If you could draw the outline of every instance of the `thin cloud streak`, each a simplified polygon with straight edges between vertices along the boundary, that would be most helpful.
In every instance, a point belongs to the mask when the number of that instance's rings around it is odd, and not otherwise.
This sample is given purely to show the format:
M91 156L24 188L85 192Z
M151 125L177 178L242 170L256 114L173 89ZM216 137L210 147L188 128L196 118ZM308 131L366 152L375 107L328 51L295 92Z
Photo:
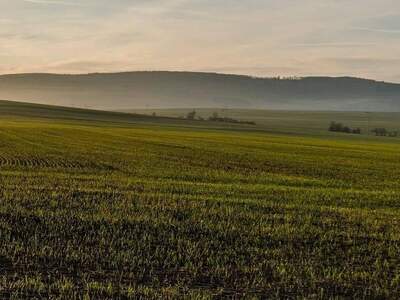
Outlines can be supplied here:
M351 29L358 31L364 31L380 33L393 34L400 34L400 29L386 29L372 28L358 27L354 27Z
M325 47L342 48L346 48L350 47L351 48L356 47L360 47L373 46L377 44L375 43L352 43L348 42L350 43L301 43L293 44L290 46L297 47Z
M82 4L77 2L60 1L56 0L53 1L49 0L21 0L24 2L36 4L47 5L55 5L72 6L86 6Z

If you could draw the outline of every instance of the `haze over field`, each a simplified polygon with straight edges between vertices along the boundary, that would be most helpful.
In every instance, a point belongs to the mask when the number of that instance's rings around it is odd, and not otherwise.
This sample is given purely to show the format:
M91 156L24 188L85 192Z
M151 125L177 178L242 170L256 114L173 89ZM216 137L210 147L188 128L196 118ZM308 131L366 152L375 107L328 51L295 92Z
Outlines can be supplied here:
M113 110L126 110L138 108L197 108L201 107L282 109L297 110L331 110L354 111L400 111L400 85L348 77L340 78L314 77L299 79L273 79L209 73L171 72L132 72L124 73L73 75L30 74L0 76L0 99L20 100L40 103Z
M400 10L400 2L391 0L317 1L307 0L237 1L219 0L215 1L181 0L162 1L49 0L0 0L0 74L29 73L47 73L80 74L128 71L132 73L71 76L32 74L0 77L0 99L114 110L145 108L210 107L253 108L303 110L400 111L400 86L395 84L385 84L380 81L400 82L400 62L398 55L400 48L400 18L395 12ZM192 71L191 73L137 72L132 70ZM261 78L280 77L308 77L301 80L274 80ZM216 74L214 73L247 74L258 78ZM380 82L355 79L349 77L372 78ZM347 77L335 79L322 76Z

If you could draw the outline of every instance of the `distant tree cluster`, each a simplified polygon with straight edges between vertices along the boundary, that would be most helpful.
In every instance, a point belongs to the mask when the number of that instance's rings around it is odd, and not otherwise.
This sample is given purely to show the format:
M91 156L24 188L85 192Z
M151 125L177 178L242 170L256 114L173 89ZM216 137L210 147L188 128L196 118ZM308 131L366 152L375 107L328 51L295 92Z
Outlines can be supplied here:
M275 77L269 77L268 79L276 80L280 80L293 81L302 80L303 78L304 77L294 76L279 76Z
M372 130L373 134L374 132L376 136L381 136L396 137L398 136L398 132L396 131L389 131L385 128L376 128Z
M212 116L211 116L207 119L210 121L219 122L234 123L241 124L256 125L256 123L251 121L243 121L231 118L225 117L220 117L218 113L219 112L213 112ZM189 112L186 115L186 119L189 120L194 120L205 121L205 119L203 117L199 116L197 116L197 112L194 110Z
M362 129L358 128L353 129L349 127L342 124L343 123L339 123L332 121L329 127L329 131L336 132L340 132L352 134L361 134L361 130Z
M196 116L196 114L197 114L195 110L188 112L186 116L186 119L190 120L194 120Z
M256 123L252 121L243 121L231 118L225 117L220 117L217 112L215 112L207 119L210 121L218 122L235 123L253 125L257 124Z

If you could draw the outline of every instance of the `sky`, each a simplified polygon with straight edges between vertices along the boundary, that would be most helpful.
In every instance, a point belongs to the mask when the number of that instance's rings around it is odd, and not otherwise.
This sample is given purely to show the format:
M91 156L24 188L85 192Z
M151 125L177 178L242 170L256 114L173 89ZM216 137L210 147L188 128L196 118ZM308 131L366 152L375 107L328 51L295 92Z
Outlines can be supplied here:
M400 82L400 0L394 0L84 0L0 0L0 73L50 72L55 73L80 73L149 70L174 70L216 72L260 76L308 76L312 75L353 76L396 82Z

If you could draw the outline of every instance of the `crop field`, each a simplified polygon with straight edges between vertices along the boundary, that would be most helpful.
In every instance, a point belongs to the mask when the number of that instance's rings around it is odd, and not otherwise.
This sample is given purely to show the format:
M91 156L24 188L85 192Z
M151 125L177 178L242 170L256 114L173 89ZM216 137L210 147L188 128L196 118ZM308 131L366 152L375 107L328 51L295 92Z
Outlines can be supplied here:
M246 121L253 121L257 123L258 127L271 132L290 134L295 133L305 135L314 134L325 135L331 121L342 123L353 128L360 128L363 135L375 135L369 131L375 128L386 128L386 129L400 132L400 112L369 112L311 111L290 111L268 110L244 109L223 109L200 108L196 109L197 115L203 118L209 118L215 111L222 117L232 118ZM179 117L185 117L188 113L194 109L138 109L129 111L132 112L149 115L155 112L158 116Z
M205 122L201 125L183 126L183 121L162 119L75 110L77 117L49 111L45 113L36 106L27 113L15 113L21 106L11 110L8 102L0 111L0 298L124 299L179 298L209 299L214 298L399 298L400 294L400 139L340 135L284 134L267 132L256 127L224 128Z

